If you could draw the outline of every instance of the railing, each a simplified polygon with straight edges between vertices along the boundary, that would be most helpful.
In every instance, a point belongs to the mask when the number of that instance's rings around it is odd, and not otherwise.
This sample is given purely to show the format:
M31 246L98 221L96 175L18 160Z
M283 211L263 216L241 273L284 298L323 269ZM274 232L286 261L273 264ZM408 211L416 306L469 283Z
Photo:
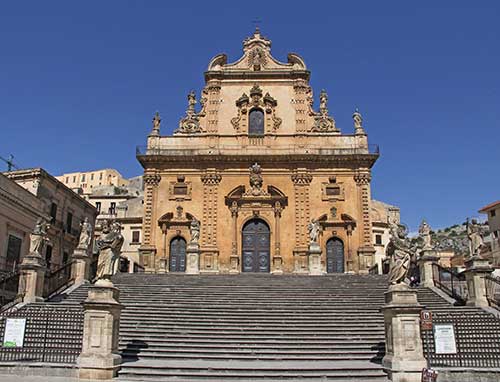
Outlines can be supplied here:
M158 155L179 156L210 155L210 156L239 154L244 155L247 150L253 154L258 147L259 153L265 154L266 147L255 144L247 146L237 145L218 145L215 147L204 146L180 148L172 148L162 147L158 148L143 146L136 146L136 156L140 156L149 155L154 156ZM371 144L362 147L358 146L342 147L320 147L316 146L306 147L299 147L295 145L273 145L270 149L273 154L280 155L280 153L286 154L305 155L322 155L326 156L330 155L354 155L358 154L371 155L379 155L379 145Z
M433 273L433 277L434 285L439 288L452 297L460 304L465 304L467 300L468 294L467 284L464 273L458 273L449 268L445 268L440 265L436 263L432 264Z
M490 305L491 306L497 309L500 309L500 277L487 276L485 277L486 291L486 296Z
M52 272L48 273L45 278L44 293L44 297L48 297L63 287L67 286L72 280L71 276L72 264L72 260L64 265L57 269Z
M133 272L136 273L143 273L145 270L145 268L141 265L137 263L134 263L133 268Z
M8 274L4 276L0 279L0 307L12 301L16 298L19 286L20 273L19 271Z
M379 268L377 263L375 264L371 267L369 269L368 273L374 275L380 274L379 273Z

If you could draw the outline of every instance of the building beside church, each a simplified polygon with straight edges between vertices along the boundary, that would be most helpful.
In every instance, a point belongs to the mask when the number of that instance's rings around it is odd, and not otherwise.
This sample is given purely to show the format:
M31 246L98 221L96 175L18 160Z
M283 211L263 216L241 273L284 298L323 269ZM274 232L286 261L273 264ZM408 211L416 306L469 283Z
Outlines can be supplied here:
M195 264L200 273L268 272L273 273L309 273L309 257L311 246L310 223L319 225L317 243L321 251L320 265L322 272L366 273L375 261L371 212L371 169L379 155L377 146L369 145L360 112L353 113L353 127L339 128L328 109L328 94L322 90L319 95L319 107L314 107L313 91L309 83L310 73L303 59L298 54L290 53L285 64L271 56L271 42L257 31L243 42L243 57L230 64L224 54L217 55L211 60L205 73L205 86L198 101L194 92L189 93L186 113L172 136L161 136L159 114L154 116L152 130L147 139L147 146L138 149L137 157L144 169L144 214L140 258L147 271L160 272L184 272L186 268L186 252L190 243L198 245L199 264ZM193 221L200 222L200 236L191 237L190 226Z

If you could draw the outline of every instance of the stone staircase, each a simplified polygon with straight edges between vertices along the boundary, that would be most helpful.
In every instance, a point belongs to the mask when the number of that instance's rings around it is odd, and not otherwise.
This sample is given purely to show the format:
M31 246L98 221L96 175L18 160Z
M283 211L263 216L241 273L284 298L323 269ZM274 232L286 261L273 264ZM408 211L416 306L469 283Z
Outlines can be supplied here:
M383 317L379 312L386 286L384 277L342 275L319 277L256 275L218 276L152 275L122 275L116 277L114 282L121 292L121 303L125 305L121 319L120 340L123 362L119 375L119 380L190 381L204 380L211 381L265 381L288 380L313 381L327 380L348 381L387 381L380 363L384 353Z

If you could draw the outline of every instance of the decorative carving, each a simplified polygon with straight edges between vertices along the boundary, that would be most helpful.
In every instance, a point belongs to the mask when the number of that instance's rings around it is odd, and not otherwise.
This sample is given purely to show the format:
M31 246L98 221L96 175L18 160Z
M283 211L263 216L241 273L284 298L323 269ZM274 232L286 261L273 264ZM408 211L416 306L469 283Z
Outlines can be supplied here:
M118 270L119 260L124 239L121 233L121 225L117 222L113 222L109 220L104 220L102 227L102 236L95 242L99 253L96 276L97 279L110 279Z
M157 187L161 179L161 177L159 174L153 173L154 174L149 173L151 174L144 174L143 181L146 186L150 186Z
M297 185L307 185L311 182L313 177L309 174L297 173L291 176L292 182Z
M319 113L314 113L314 125L310 131L317 132L338 132L340 131L336 128L334 119L328 115L328 110L327 106L328 96L325 90L322 90L320 94L320 106ZM308 98L311 106L312 106L312 95Z
M276 201L274 208L275 216L278 218L282 217L281 216L282 210L283 212L283 207L279 201Z
M336 219L337 217L337 208L335 207L331 207L330 210L330 214L332 219Z
M260 71L262 66L265 66L267 59L263 50L263 49L257 46L248 53L248 62L250 67L252 67L254 71Z
M237 99L235 103L238 109L238 113L237 116L231 119L231 123L237 132L242 132L243 127L248 124L248 120L247 116L250 108L259 108L263 110L267 116L265 120L265 132L276 132L280 127L282 123L282 119L276 116L275 109L277 106L277 101L267 93L264 96L262 90L256 83L250 90L250 97L244 92L241 97Z
M173 133L187 134L200 133L201 129L199 121L199 118L205 114L200 115L200 113L196 113L195 107L196 103L196 96L193 90L188 95L188 107L186 111L186 117L182 118L179 124L179 128ZM202 105L202 113L206 102L206 98Z
M250 180L249 178L250 189L245 192L244 196L269 196L269 194L262 188L263 184L262 171L261 167L256 162L249 168L250 172Z
M238 209L239 210L237 201L232 201L230 209L232 217L236 217L238 213Z
M357 107L354 112L352 117L353 117L355 132L356 135L364 135L366 134L363 128L363 119Z
M179 206L176 207L176 219L181 220L183 219L183 207L179 205Z
M176 183L174 180L169 183L169 200L175 200L180 201L187 200L191 200L192 196L192 182L186 182L184 176L179 176Z
M356 183L358 186L362 185L366 185L370 183L371 179L371 174L369 173L361 172L354 175L354 179Z

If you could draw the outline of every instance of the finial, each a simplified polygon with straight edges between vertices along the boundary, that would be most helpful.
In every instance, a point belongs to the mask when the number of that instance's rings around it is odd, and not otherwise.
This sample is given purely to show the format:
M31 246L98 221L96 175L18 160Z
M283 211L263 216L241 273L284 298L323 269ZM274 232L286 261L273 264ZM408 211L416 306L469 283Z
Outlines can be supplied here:
M364 135L366 134L363 128L363 119L361 114L359 111L358 107L355 107L355 110L352 116L352 117L354 121L355 134L358 135Z
M261 23L261 19L259 17L255 17L252 22L255 26L254 36L260 35L260 29L259 24Z

